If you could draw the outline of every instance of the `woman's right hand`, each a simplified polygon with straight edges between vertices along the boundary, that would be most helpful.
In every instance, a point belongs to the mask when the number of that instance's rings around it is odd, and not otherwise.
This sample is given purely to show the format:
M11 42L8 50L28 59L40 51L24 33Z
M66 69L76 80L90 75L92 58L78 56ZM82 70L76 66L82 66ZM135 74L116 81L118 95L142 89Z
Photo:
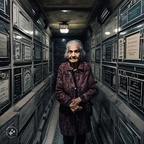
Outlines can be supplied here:
M72 102L69 106L72 112L80 111L82 108L82 107L78 105L73 101Z

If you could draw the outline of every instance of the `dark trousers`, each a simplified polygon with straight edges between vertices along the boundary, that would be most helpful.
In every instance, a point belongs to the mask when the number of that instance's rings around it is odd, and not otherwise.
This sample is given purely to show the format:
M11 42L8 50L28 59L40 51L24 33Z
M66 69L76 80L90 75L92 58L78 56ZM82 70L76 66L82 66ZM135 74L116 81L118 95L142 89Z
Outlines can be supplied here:
M78 134L76 138L76 144L85 144L86 139L86 135L84 133L83 135L79 134ZM76 137L67 136L63 136L63 138L64 144L74 144L74 138Z

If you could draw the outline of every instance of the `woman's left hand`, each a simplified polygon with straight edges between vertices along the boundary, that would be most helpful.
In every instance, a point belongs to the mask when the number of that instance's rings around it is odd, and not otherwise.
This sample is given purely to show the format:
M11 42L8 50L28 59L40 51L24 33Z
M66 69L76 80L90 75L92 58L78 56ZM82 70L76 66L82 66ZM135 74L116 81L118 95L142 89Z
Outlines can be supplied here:
M71 104L69 105L70 109L74 112L79 111L83 108L82 107L78 105L81 101L81 99L77 98L75 99L73 99Z

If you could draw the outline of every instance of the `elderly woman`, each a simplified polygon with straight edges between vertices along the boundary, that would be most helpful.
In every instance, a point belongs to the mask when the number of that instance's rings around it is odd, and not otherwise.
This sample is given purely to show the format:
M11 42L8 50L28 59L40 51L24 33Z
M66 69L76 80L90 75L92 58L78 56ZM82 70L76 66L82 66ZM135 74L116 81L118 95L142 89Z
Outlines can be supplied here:
M95 82L92 73L91 68L89 63L82 61L82 60L85 55L81 41L77 40L72 40L68 42L66 46L66 50L64 56L68 61L64 63L61 64L58 70L58 72L56 84L56 97L60 104L59 113L59 124L62 135L63 133L63 138L64 144L73 144L75 140L77 144L84 144L86 140L86 133L90 131L91 130L90 117L92 113L92 106L91 99L95 96L97 95L97 90Z

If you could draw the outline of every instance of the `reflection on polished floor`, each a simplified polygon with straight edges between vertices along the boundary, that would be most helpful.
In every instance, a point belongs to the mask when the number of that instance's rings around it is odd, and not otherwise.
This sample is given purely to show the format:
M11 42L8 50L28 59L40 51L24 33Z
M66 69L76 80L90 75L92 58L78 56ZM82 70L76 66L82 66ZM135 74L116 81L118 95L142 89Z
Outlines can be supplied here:
M50 117L49 122L47 129L47 131L45 137L43 141L43 144L63 144L62 135L61 136L60 130L58 124L58 119L59 115L58 112L59 108L59 104L56 99L53 105L53 108L52 108ZM97 144L96 142L92 140L91 135L93 134L89 133L87 135L87 139L86 144Z

